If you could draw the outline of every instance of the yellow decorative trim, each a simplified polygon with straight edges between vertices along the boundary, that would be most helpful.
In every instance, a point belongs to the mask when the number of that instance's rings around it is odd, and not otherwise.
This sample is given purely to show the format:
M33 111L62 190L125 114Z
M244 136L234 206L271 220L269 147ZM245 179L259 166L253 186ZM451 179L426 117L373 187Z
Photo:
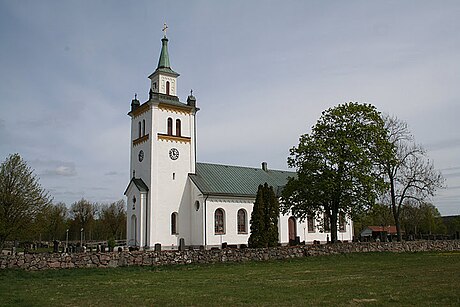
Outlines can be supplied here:
M158 134L158 140L162 140L169 141L185 143L189 143L191 142L191 138L189 137L178 136L162 134Z
M170 111L184 114L185 115L190 114L192 113L192 109L185 107L183 108L178 106L174 106L167 104L160 103L158 106L159 110Z
M135 118L141 115L146 112L150 109L150 107L148 103L145 103L133 111L132 112L133 117Z
M149 134L147 134L137 139L133 140L133 146L135 146L145 142L149 139Z

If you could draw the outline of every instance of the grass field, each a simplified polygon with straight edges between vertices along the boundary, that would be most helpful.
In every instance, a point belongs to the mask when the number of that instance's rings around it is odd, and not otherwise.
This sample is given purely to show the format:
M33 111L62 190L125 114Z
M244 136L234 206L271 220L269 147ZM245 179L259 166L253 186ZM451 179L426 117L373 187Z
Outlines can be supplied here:
M31 272L12 270L0 270L0 306L147 306L222 305L226 306L245 305L283 306L296 305L302 306L309 305L341 305L460 306L460 251L447 253L406 253L402 254L384 253L355 254L305 258L285 261L258 262L227 264L176 266L162 267L133 267L110 269L84 269Z

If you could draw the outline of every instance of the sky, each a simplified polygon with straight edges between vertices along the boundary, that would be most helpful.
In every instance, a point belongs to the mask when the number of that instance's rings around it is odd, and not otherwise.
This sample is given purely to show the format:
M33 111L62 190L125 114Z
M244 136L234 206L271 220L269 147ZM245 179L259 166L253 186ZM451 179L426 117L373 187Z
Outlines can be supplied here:
M460 82L460 1L454 1L187 1L114 1L102 0L54 1L0 0L0 160L4 161L11 153L19 153L35 171L43 187L49 191L55 202L64 202L68 205L82 198L95 202L111 202L121 199L129 180L130 118L127 114L135 92L142 103L148 99L149 76L156 68L161 47L163 22L168 23L169 52L172 68L182 75L178 78L178 95L183 102L192 88L200 110L197 116L197 161L257 167L265 160L271 169L287 169L288 150L298 144L299 136L310 131L324 110L345 102L371 103L381 111L406 121L417 142L426 148L430 159L446 178L446 189L440 190L432 201L443 215L460 214Z

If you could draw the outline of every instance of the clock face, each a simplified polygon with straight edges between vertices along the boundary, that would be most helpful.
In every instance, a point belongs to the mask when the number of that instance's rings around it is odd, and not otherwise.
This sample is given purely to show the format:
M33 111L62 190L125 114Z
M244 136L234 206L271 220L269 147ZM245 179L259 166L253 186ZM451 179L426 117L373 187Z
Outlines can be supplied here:
M141 162L142 162L144 158L144 153L142 149L139 153L138 158L140 163Z
M169 153L169 157L173 160L177 160L179 157L179 153L178 149L175 148L171 148L173 149L170 149Z

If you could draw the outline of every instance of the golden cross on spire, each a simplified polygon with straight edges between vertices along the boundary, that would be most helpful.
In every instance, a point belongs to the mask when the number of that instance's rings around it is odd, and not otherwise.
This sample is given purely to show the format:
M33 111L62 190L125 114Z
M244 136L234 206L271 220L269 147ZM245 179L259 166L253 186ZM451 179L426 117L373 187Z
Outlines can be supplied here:
M166 31L168 28L167 24L166 23L165 21L162 31L164 32L164 37L166 37Z

